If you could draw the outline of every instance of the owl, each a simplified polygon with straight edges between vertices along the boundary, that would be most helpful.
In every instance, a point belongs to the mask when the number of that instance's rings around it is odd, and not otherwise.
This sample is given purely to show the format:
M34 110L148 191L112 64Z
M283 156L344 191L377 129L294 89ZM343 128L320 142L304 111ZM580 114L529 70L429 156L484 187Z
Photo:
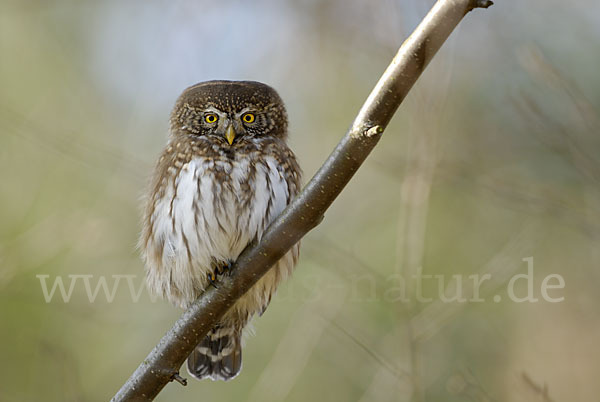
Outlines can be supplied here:
M287 114L281 99L274 89L262 83L247 81L208 81L187 88L178 99L171 114L168 142L157 163L145 208L140 245L146 268L146 279L150 291L162 296L181 308L186 308L210 286L218 286L219 277L228 274L230 266L249 243L260 238L270 222L276 218L297 194L300 187L301 171L294 155L287 145ZM240 372L242 361L241 338L243 330L252 316L265 311L279 283L290 275L299 257L299 244L295 244L243 297L239 299L192 352L187 361L188 371L196 379L229 380Z

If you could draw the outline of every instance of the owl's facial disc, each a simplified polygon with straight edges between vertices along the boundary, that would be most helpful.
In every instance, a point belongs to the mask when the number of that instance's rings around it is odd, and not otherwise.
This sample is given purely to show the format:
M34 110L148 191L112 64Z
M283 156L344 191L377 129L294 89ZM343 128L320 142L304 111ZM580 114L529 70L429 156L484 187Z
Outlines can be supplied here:
M207 81L187 88L179 97L172 112L170 122L171 129L174 135L190 135L200 137L207 137L224 145L227 143L232 147L237 144L244 144L270 138L277 138L285 140L287 136L287 116L283 103L275 90L265 84L249 81ZM231 124L233 132L229 130Z

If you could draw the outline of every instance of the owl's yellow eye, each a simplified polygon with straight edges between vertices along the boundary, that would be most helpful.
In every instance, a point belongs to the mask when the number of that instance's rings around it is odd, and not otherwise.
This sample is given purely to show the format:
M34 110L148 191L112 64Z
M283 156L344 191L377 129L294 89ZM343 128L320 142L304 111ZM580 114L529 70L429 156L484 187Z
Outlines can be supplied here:
M205 116L204 118L207 123L212 124L216 122L218 118L216 114L211 113L206 115Z
M255 115L251 113L246 113L242 116L242 120L246 123L253 123L255 120Z

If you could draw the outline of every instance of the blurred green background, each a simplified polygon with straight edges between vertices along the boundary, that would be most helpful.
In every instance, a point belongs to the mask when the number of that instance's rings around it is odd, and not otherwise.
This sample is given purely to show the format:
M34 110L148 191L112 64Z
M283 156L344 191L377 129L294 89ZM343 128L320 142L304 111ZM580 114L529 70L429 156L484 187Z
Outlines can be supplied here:
M255 325L256 336L247 337L242 374L232 382L191 381L187 388L169 383L157 401L309 401L590 401L600 393L600 300L597 244L600 236L600 76L600 3L593 1L536 0L513 2L498 0L491 9L470 13L440 51L399 110L377 148L327 214L323 223L304 238L299 268ZM241 2L43 1L2 0L0 15L0 361L0 401L108 401L180 314L179 310L142 292L137 303L129 290L143 287L143 267L135 247L139 230L140 198L165 139L170 108L184 87L209 79L253 79L274 85L287 104L291 123L290 141L309 180L339 140L395 51L432 5L430 0L322 0ZM484 302L442 302L435 280L424 281L421 291L434 301L417 302L413 280L405 280L407 303L400 300L402 279L417 273L440 275L451 285L452 275L491 274L479 293ZM533 257L535 303L510 301L506 288L513 275L526 273L528 257ZM563 302L544 301L539 288L549 274L561 275L566 287L548 291ZM92 291L103 277L112 291L116 275L122 276L110 302L101 289L92 303L85 288L86 277ZM67 303L57 290L47 303L41 282L50 288L58 277L74 289ZM519 279L514 293L527 294L527 283ZM465 280L461 290L468 299L472 281Z

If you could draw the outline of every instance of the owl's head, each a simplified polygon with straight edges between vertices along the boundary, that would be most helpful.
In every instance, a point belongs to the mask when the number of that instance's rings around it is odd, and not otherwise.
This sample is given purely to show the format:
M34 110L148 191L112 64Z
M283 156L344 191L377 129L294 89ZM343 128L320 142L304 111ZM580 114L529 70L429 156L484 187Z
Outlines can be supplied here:
M260 137L277 137L285 140L287 133L287 115L282 100L273 88L265 84L251 81L208 81L197 84L186 89L177 100L170 119L171 133L176 136L183 135L189 135L201 137L205 136L212 140L231 145Z

